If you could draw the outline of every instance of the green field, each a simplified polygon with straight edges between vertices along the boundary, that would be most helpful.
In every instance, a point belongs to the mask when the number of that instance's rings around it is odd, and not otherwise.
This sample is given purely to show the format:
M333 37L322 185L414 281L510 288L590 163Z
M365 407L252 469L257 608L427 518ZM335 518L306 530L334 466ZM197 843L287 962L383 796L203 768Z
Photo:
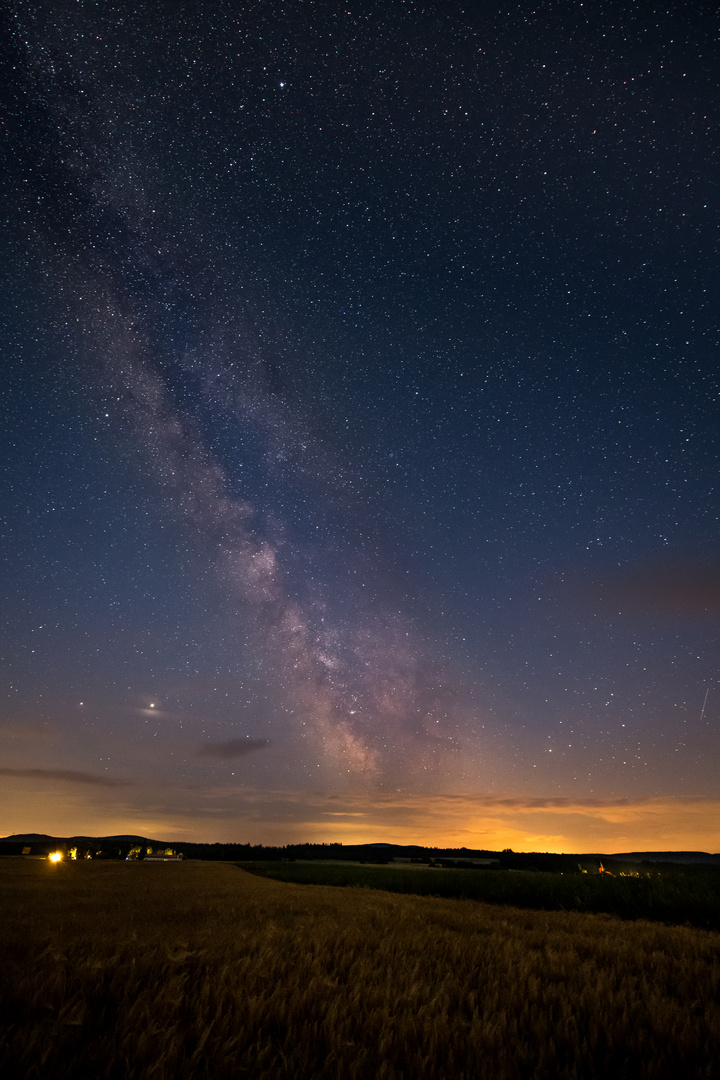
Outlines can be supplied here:
M720 1076L720 935L706 930L568 911L536 911L470 900L280 882L221 863L156 864L97 861L59 864L0 860L0 1068L4 1077L71 1078L302 1078L503 1080L507 1078L676 1078ZM436 871L438 881L454 873Z
M366 865L342 863L281 861L237 864L253 873L279 881L349 887L363 887L401 893L471 900L544 910L558 910L612 914L624 919L647 919L720 931L720 872L713 868L666 869L639 872L638 876L580 873L564 874L535 871L432 869L426 867Z

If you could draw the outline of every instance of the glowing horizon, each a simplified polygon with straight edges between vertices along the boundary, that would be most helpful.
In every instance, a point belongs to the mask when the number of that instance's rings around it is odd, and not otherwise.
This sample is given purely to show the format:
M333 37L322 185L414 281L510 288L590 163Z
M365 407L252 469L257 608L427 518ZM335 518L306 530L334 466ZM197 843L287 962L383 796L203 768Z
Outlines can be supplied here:
M227 788L204 793L205 809L196 817L175 812L145 813L137 803L126 809L92 806L92 799L58 791L43 809L36 794L6 795L0 802L0 821L6 823L5 834L41 832L59 836L131 834L178 842L259 844L278 846L295 843L388 843L423 846L564 853L643 851L702 851L715 854L720 848L720 799L700 797L586 800L465 796L432 796L388 795L371 802L361 796L339 798L331 795L308 797L307 793L259 790L243 793L243 802L251 801L252 810L227 809L223 817L206 804L231 799Z

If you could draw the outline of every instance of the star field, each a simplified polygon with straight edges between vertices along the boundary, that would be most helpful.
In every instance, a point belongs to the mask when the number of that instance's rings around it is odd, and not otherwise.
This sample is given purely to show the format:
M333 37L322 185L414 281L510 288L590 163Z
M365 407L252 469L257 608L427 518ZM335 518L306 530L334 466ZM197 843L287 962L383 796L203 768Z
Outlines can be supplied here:
M151 832L210 841L383 840L542 850L718 847L719 571L718 567L717 24L711 5L372 3L284 2L102 5L15 1L4 31L7 176L2 293L5 417L2 433L3 587L0 817L7 831Z

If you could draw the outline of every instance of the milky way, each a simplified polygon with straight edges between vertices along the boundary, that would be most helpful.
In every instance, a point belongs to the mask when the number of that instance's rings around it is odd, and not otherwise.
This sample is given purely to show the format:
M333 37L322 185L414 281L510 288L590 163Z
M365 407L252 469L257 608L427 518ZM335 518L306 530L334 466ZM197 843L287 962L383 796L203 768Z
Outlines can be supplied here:
M245 7L121 3L110 9L40 1L11 6L5 112L14 151L4 274L8 419L3 435L7 587L2 642L8 696L1 717L8 831L51 826L89 830L85 817L210 839L400 838L562 848L591 835L598 846L717 844L718 678L717 330L715 316L716 81L711 7L658 12L646 4L502 9L493 5L270 3Z

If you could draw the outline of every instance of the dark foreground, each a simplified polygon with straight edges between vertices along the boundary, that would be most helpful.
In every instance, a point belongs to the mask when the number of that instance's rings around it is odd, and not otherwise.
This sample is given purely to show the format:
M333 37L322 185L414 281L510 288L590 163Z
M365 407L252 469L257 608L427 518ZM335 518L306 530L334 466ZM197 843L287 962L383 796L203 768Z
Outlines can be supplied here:
M275 882L225 864L80 862L61 864L0 860L0 988L0 1067L1 1075L61 1079L70 1077L237 1078L419 1078L634 1078L715 1077L720 1075L720 935L710 932L583 913L522 910L479 902Z

